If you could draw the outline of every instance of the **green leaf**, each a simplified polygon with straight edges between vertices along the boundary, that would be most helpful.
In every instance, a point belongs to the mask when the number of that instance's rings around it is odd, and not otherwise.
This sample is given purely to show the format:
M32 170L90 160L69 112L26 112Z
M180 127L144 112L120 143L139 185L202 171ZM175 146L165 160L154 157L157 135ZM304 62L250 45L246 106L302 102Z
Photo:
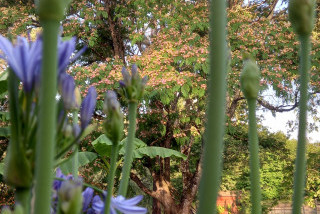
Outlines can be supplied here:
M109 157L111 153L111 150L112 144L111 140L107 138L104 134L101 134L97 139L92 142L92 144L95 150L99 155L104 157L107 156Z
M1 73L0 76L0 81L7 80L8 74L8 73L9 72L5 71Z
M97 158L97 154L96 154L92 152L80 152L78 153L78 157L79 163L78 161L79 167L80 167L85 165L91 162ZM70 174L72 171L73 166L72 163L72 158L69 158L69 159L59 166L61 170L64 174Z
M1 111L0 112L0 120L3 121L8 121L10 119L10 115L9 112Z
M189 92L190 88L189 85L185 84L181 87L181 91L184 97L188 97L189 96Z
M141 139L135 138L134 141L135 149L147 147L147 144L140 140ZM120 146L119 153L120 155L124 155L125 153L125 146L127 139L128 138L126 138L122 140L119 145Z
M161 93L160 98L161 102L165 105L169 104L170 103L170 99L168 95L165 93Z
M165 148L161 147L155 147L151 146L153 147L145 147L139 148L134 150L134 158L141 158L145 156L147 156L151 158L154 158L158 156L164 158L170 157L175 156L173 157L181 158L185 160L187 159L186 155L183 154L175 150Z
M0 127L0 137L9 137L10 135L10 128L8 127Z

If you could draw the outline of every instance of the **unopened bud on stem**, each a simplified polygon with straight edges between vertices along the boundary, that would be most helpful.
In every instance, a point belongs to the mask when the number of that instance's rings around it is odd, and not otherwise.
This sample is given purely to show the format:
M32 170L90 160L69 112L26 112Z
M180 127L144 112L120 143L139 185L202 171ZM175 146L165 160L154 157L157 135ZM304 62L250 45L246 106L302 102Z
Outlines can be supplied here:
M122 137L123 131L123 115L120 110L120 105L117 99L117 94L113 91L107 91L105 99L104 104L103 110L107 116L106 120L104 124L106 133L106 136L115 144L119 142Z
M257 99L260 88L260 72L258 67L255 62L251 59L247 59L244 63L244 67L241 74L240 79L241 88L247 100L248 99Z
M290 0L289 3L289 18L295 31L298 35L310 35L313 29L314 23L314 13L315 1L313 0Z

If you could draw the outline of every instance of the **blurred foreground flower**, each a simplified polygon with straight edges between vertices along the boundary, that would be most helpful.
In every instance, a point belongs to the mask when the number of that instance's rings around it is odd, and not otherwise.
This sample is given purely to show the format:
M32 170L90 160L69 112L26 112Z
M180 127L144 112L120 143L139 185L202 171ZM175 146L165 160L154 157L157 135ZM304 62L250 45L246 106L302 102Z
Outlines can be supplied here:
M111 199L110 214L117 214L117 210L125 214L143 214L147 213L147 209L142 207L136 206L143 198L143 196L141 195L134 197L130 199L126 199L122 196L121 195ZM94 210L96 214L103 214L104 212L104 203L101 199L100 196L97 195L93 198L92 203L92 207Z
M0 57L4 59L8 62L9 67L12 69L23 84L23 87L26 92L30 92L38 81L40 80L41 67L42 59L42 39L39 35L36 40L33 42L28 41L25 37L18 36L16 40L16 44L14 45L6 38L0 35L0 49L3 53ZM69 40L63 41L59 36L58 49L58 70L59 84L67 68L70 63L75 61L86 49L86 46L80 50L72 57L71 57L73 53L76 49L76 38L74 37Z
M90 87L88 91L87 95L83 100L80 111L81 123L81 129L83 130L87 127L91 120L95 107L96 103L97 95L96 91L94 87Z
M41 38L38 37L36 41L31 43L26 40L28 39L18 36L15 47L6 37L0 36L0 48L4 54L4 56L0 56L1 58L5 59L10 67L15 73L18 78L22 81L24 90L27 92L29 92L33 89L35 82L37 76L40 71L41 67L42 51L42 43Z
M147 209L136 205L144 198L140 195L130 199L126 199L122 196L118 196L111 199L111 203L110 212L112 214L117 214L117 210L124 214L143 214L147 213ZM104 202L99 195L94 195L94 190L88 186L82 193L82 212L88 214L104 214ZM56 171L56 177L61 180L55 180L53 186L54 192L61 192L61 189L69 182L73 179L73 175L64 175L59 168ZM51 214L55 214L57 207L57 198L55 197L60 197L60 193L59 195L53 194L53 206ZM79 185L76 185L73 187L78 188ZM72 185L67 185L67 187L72 187ZM71 188L67 191L72 192ZM78 194L75 194L75 197L78 197ZM104 192L104 196L107 194ZM70 197L69 200L73 200ZM61 179L66 179L64 181Z

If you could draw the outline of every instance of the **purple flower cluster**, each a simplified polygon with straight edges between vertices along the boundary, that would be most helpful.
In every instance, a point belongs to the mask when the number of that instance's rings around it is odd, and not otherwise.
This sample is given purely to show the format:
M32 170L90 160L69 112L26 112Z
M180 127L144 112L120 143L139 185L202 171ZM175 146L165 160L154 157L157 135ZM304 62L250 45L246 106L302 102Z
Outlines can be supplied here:
M0 58L7 60L9 67L14 71L16 75L23 83L24 89L26 92L30 92L33 88L35 84L35 82L39 75L41 67L42 55L42 41L40 37L33 43L29 43L26 38L18 36L15 47L6 37L0 36L0 48L5 56L0 55Z
M28 42L26 38L18 36L15 46L6 38L0 35L0 48L4 55L0 55L0 57L6 60L9 66L20 80L23 84L23 88L25 92L31 92L39 83L41 71L42 55L42 39L39 35L35 42ZM64 41L59 37L58 44L58 82L62 97L64 108L68 111L79 107L75 95L75 82L73 78L65 72L69 64L77 59L87 48L83 48L72 57L71 57L76 49L76 38L71 38L70 40ZM91 87L88 92L81 105L81 129L84 130L89 124L95 108L97 95L95 88Z
M35 42L28 42L26 38L18 36L15 46L6 38L0 35L0 48L4 55L0 55L0 59L1 58L5 59L8 63L9 67L12 69L23 84L24 90L29 93L34 87L38 83L41 71L42 57L42 39L39 35ZM69 39L71 40L63 41L59 36L58 49L58 78L60 83L64 76L66 70L69 64L74 61L84 52L86 48L82 48L72 59L71 56L74 51L76 47L75 38Z
M111 199L111 203L110 212L112 214L117 214L117 210L125 214L143 214L147 213L147 209L136 205L142 200L143 196L139 195L130 199L126 199L122 196L118 196ZM82 193L83 201L82 205L82 209L83 213L92 214L104 214L104 200L98 195L94 195L94 190L88 186ZM56 172L56 177L67 181L55 180L53 186L54 193L53 196L53 206L51 214L55 214L58 194L54 194L63 186L63 182L69 182L66 180L73 180L73 176L69 175L67 176L63 174L59 168L58 168ZM103 199L106 195L106 192L104 192Z

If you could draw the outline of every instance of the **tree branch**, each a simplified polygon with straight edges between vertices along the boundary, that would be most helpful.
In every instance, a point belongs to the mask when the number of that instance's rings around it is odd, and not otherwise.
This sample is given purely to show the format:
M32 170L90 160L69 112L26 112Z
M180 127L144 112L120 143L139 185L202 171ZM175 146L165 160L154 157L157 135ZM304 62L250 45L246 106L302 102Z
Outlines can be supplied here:
M139 188L147 194L154 198L157 198L157 195L155 194L156 193L150 190L145 186L137 175L131 172L130 175L131 180L133 180L139 187Z

